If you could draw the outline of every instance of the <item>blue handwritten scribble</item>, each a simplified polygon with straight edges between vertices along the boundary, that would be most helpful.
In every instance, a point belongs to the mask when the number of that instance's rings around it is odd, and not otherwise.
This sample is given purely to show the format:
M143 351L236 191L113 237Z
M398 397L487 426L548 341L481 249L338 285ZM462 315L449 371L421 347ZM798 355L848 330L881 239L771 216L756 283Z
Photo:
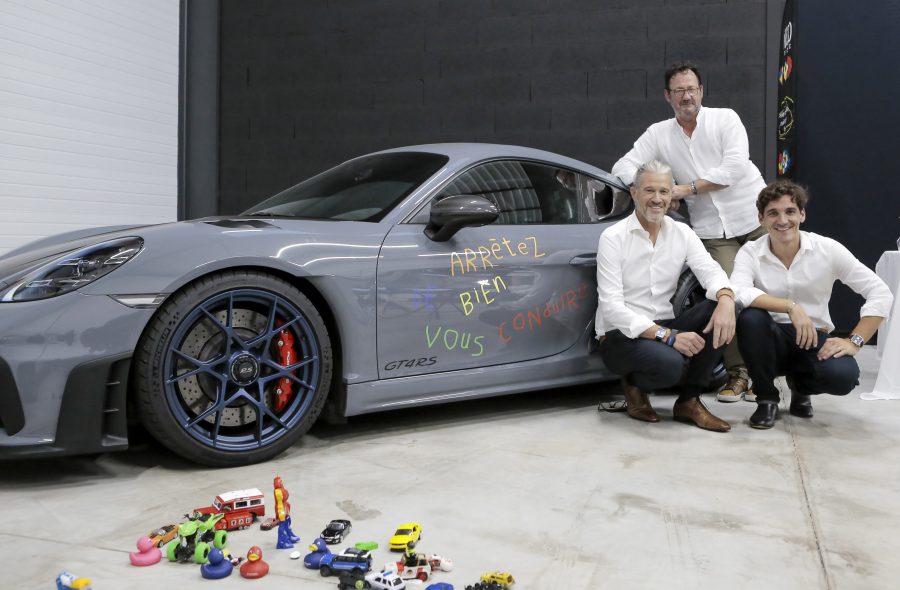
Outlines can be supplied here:
M425 288L414 288L412 292L412 297L411 302L414 310L422 309L427 312L434 312L438 310L434 302L436 294L436 286L430 285Z

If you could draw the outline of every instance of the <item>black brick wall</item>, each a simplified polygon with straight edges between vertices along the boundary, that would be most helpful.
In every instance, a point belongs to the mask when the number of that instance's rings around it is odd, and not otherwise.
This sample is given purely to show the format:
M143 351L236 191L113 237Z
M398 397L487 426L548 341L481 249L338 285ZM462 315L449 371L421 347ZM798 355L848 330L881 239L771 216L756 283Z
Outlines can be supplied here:
M230 214L345 159L382 148L445 141L479 141L520 144L560 152L608 169L650 123L673 116L662 96L662 73L672 60L693 59L703 67L706 105L734 107L748 127L752 159L763 169L766 18L765 0L258 0L221 0L220 75L220 212Z

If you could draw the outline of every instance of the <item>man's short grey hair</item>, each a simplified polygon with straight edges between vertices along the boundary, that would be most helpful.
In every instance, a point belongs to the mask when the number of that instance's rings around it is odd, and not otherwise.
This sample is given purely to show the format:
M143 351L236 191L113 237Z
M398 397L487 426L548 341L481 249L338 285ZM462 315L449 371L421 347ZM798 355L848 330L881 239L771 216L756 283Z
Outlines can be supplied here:
M641 165L637 170L634 177L633 184L635 186L639 186L641 177L646 173L665 174L672 177L672 171L670 166L658 160L652 160Z

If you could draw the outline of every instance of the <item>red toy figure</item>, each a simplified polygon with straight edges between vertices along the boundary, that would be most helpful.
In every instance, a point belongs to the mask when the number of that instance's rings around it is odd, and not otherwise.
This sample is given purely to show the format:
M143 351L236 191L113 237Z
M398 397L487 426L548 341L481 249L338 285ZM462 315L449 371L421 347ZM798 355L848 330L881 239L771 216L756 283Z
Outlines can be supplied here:
M274 479L275 517L278 522L278 539L276 547L279 549L289 548L293 548L295 542L300 542L300 537L295 535L291 529L290 505L288 501L289 493L285 488L282 479L277 475Z
M269 570L269 566L262 558L262 550L257 546L252 546L247 553L247 560L240 568L240 575L245 578L252 579L260 578L266 575Z

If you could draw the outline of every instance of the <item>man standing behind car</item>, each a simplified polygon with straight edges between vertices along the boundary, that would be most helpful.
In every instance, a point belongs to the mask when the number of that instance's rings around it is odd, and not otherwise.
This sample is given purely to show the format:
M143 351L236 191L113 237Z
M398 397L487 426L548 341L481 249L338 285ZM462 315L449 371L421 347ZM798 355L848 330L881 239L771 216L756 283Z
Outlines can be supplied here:
M597 258L598 308L595 323L601 357L611 371L622 376L628 415L637 420L656 423L660 420L649 401L647 392L678 387L680 394L673 408L674 419L722 433L731 429L729 423L711 414L698 398L721 354L721 347L733 340L735 324L735 302L727 275L705 250L700 240L689 227L666 216L671 201L674 182L669 166L653 160L637 168L631 190L635 210L629 217L606 229L599 239ZM684 264L689 266L705 289L708 299L675 317L671 300Z
M673 210L684 200L687 204L693 228L706 249L727 274L732 273L735 256L743 244L765 234L758 221L755 206L756 197L765 184L759 171L750 160L747 133L737 113L730 109L702 107L703 89L699 69L691 61L672 64L665 74L664 97L675 113L675 118L653 124L636 141L633 148L613 166L612 173L628 184L633 182L635 172L641 163L654 159L663 161L671 166L676 184L672 189ZM729 402L742 400L755 401L749 382L748 374L735 341L726 348L724 358L729 380L717 397L718 401Z

